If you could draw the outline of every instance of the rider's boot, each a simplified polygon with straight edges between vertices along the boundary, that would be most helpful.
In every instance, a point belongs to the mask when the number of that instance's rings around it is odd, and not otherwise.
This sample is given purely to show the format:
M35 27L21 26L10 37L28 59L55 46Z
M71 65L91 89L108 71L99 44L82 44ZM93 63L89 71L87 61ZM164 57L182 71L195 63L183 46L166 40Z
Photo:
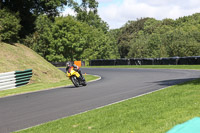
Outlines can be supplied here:
M82 74L80 70L79 72L80 76L83 81L85 81L85 79Z

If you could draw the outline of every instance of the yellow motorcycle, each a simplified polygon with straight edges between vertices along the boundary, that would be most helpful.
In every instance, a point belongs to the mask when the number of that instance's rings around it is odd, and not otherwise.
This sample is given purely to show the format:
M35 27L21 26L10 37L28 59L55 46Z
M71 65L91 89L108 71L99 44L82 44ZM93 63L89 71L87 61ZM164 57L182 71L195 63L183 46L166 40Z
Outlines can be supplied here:
M79 73L72 68L74 67L69 68L69 70L67 72L67 78L68 76L70 80L71 80L75 87L79 87L81 85L86 86L87 85L85 80L83 80L83 79Z

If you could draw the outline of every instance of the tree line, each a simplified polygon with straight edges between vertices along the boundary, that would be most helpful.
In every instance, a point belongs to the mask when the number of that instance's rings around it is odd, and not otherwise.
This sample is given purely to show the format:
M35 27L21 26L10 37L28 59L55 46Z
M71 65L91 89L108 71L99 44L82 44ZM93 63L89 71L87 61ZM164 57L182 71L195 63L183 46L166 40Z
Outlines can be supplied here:
M1 0L0 7L1 7L0 14L0 35L1 41L8 42L12 43L20 40L20 42L29 47L35 51L47 60L54 62L59 62L71 60L81 60L117 58L119 57L118 50L115 42L113 42L114 38L109 32L108 24L101 19L98 14L97 7L98 9L98 2L94 0L82 0L81 4L71 0L49 0L48 2L45 0L35 0L31 1L15 0L12 1L8 0ZM72 8L75 12L77 16L60 16L59 11L65 7ZM19 8L12 8L17 7Z
M119 29L114 30L117 34L116 38L119 49L120 57L123 58L152 58L169 57L173 57L177 56L181 57L188 56L200 56L200 13L196 13L190 16L185 16L175 20L171 19L157 20L153 18L142 18L135 21L128 21L124 26Z
M123 26L121 28L109 30L109 25L98 16L98 2L95 0L82 0L81 4L71 0L35 0L31 1L15 0L12 1L8 0L0 0L0 41L12 43L19 41L34 50L48 61L59 62L77 60L105 59L128 58L153 58L181 56L196 56L200 55L200 14L198 13L189 16L181 17L175 20L171 19L157 20L153 18L141 18L134 21L129 21ZM66 6L74 10L77 16L62 16L58 14Z

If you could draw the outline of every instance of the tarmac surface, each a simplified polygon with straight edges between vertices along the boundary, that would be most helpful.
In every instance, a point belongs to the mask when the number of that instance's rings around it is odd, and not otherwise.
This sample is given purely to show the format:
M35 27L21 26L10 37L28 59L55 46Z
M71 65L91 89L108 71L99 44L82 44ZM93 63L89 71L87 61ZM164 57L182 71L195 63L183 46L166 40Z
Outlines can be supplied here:
M74 86L69 86L48 90L24 94L19 95L0 98L0 133L6 133L15 131L27 128L44 123L50 121L69 116L111 104L127 99L141 95L164 88L173 85L198 78L200 78L200 71L190 70L181 70L159 69L141 69L103 68L81 68L82 73L92 74L101 76L101 80L95 81L97 82L88 83L88 85L84 87L75 88ZM64 71L66 69L60 69Z

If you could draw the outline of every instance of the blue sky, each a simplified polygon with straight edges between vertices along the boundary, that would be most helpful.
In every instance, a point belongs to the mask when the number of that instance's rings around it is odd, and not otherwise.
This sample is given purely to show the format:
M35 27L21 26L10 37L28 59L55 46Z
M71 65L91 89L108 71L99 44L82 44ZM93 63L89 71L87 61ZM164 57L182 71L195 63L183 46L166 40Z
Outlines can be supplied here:
M158 20L163 20L161 19L169 18L176 19L180 17L185 16L191 15L198 12L200 13L200 0L96 0L99 2L98 13L103 20L109 24L110 29L119 28L124 25L127 21L132 20L136 20L140 18L148 17L152 17ZM62 14L74 14L72 10L68 9Z
M109 5L121 5L123 1L124 0L97 0L99 3L99 8L111 6Z

